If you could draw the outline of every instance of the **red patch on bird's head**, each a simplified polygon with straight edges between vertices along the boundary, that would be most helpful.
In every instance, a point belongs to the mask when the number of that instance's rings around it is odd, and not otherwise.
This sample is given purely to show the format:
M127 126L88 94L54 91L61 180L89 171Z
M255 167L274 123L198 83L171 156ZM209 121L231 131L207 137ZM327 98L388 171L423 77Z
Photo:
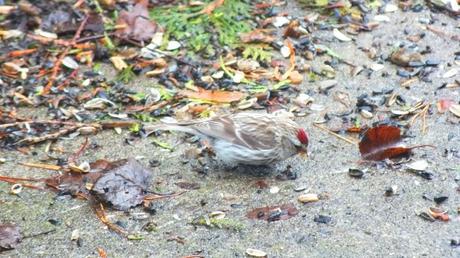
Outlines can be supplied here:
M297 132L297 137L299 141L303 144L308 145L308 136L306 132L303 129L299 129Z

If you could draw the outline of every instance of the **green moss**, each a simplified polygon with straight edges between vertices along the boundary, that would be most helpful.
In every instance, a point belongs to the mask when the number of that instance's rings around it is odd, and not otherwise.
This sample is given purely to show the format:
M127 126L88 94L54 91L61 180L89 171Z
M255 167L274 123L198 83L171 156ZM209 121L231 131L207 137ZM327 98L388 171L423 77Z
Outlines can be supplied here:
M226 46L232 46L238 42L239 33L243 32L247 32L251 30L250 21L250 5L248 1L236 0L226 0L223 5L217 8L209 15L200 13L205 6L186 7L176 4L173 6L169 6L158 8L153 8L150 14L151 18L166 28L166 37L172 37L183 42L189 49L196 52L205 50L209 55L215 52L213 45L216 44ZM217 38L212 36L217 34ZM205 1L208 3L212 1Z
M117 76L116 75L116 80L124 83L128 83L134 79L135 77L135 75L132 68L134 67L130 66L126 68L119 72Z
M244 49L242 54L244 58L251 58L255 60L266 61L270 61L272 56L272 52L271 51L269 51L273 49L266 44L246 44L241 46L244 48Z

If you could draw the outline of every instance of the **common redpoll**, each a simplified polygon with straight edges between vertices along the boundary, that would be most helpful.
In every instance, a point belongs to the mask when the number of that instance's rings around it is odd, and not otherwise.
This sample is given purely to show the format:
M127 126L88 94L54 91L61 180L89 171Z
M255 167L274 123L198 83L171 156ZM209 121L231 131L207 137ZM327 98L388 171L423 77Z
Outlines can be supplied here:
M298 153L305 152L309 141L307 133L296 123L289 118L285 116L269 114L249 113L239 113L233 114L223 115L204 120L198 120L186 122L167 122L145 129L154 131L159 130L173 130L185 132L201 137L208 141L217 157L228 165L246 164L247 165L269 165L286 159Z

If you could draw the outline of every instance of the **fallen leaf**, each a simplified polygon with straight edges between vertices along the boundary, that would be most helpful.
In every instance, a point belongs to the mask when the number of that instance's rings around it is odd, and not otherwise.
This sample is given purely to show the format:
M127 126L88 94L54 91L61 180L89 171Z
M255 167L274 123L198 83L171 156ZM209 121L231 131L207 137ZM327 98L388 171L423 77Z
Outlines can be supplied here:
M223 103L228 103L241 100L245 95L244 93L236 91L231 92L229 91L207 90L200 88L199 87L197 91L185 90L181 91L179 94L185 97L193 99L197 99L207 101Z
M455 102L453 100L449 99L440 99L437 103L438 112L443 113L447 111Z
M270 206L258 208L256 208L251 211L247 213L247 217L251 219L254 219L265 220L269 222L281 220L286 220L298 214L298 211L296 207L292 204L282 204L284 205L276 206Z
M103 201L112 205L115 209L127 211L130 208L142 203L147 189L150 183L152 176L152 172L145 168L137 161L133 159L129 159L126 163L103 174L95 183L92 189L92 193L95 193L99 200Z
M148 0L141 0L136 4L130 12L126 11L121 12L118 19L116 23L118 27L122 27L115 32L115 35L120 38L133 40L141 42L146 42L150 40L153 36L159 27L154 22L149 20L148 4Z
M10 224L6 223L8 224L0 224L0 251L5 250L13 249L16 248L21 241L22 237L18 227L16 225Z
M212 12L217 8L224 4L224 0L215 0L209 4L203 9L202 9L200 13L203 14L211 15Z
M267 31L268 30L257 29L250 32L241 34L240 37L241 41L244 43L270 43L272 42L277 38L273 36L268 34Z
M429 146L431 145L421 145L409 147L405 147L405 145L400 141L402 140L400 130L397 126L379 125L379 126L368 129L364 134L359 144L359 149L363 159L366 160L372 160L376 161L388 159L397 158L408 156L411 154L412 149L422 147Z
M449 111L455 115L455 116L460 117L460 105L458 104L453 104L455 105L451 105L449 109Z

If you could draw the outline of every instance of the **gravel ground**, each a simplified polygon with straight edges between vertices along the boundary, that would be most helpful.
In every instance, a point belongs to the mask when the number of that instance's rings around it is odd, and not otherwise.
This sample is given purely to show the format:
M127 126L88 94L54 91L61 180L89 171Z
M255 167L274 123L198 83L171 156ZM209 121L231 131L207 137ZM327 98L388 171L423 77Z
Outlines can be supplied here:
M12 222L19 225L25 238L17 249L1 253L0 257L97 257L97 247L105 250L109 257L178 257L195 254L211 257L245 257L247 247L262 250L272 257L460 257L460 247L449 246L452 239L460 239L460 217L457 212L460 205L459 181L460 177L460 159L454 155L445 155L445 150L458 150L460 139L459 121L451 113L439 114L433 105L427 117L427 133L422 135L420 120L410 130L410 144L434 144L437 149L416 149L414 159L426 159L429 163L428 170L434 173L434 179L429 181L401 169L376 168L360 164L358 148L318 129L311 124L324 113L315 113L296 120L310 132L311 143L309 158L295 157L266 172L238 170L229 171L213 166L207 175L192 170L189 164L182 164L181 155L187 150L197 146L187 142L182 134L162 134L159 139L176 146L173 152L156 147L150 138L136 140L130 145L124 143L129 134L126 130L120 136L113 131L105 131L90 137L90 142L98 144L101 148L87 150L79 161L93 161L97 159L115 160L130 157L144 158L139 161L147 166L150 159L161 160L160 166L152 169L154 176L152 187L166 192L181 191L176 182L191 182L199 184L200 188L170 199L155 202L156 214L143 219L138 218L142 208L136 208L129 212L108 211L110 221L119 222L132 232L143 232L143 240L128 240L108 230L98 219L88 203L81 200L59 197L50 192L26 189L18 196L8 194L10 185L0 182L0 222ZM459 50L459 42L451 39L449 35L459 35L458 22L444 14L425 11L418 13L389 13L390 22L381 24L375 31L357 34L355 42L337 42L330 31L315 32L332 49L358 66L373 63L360 48L375 47L378 54L390 54L394 45L405 40L404 28L413 34L425 31L426 35L418 44L421 50L430 45L432 52L425 57L442 61L431 83L417 81L408 88L400 87L400 78L396 74L397 67L386 61L384 69L369 76L362 73L352 78L349 65L341 64L336 77L339 83L327 94L320 94L317 83L302 83L301 89L309 92L315 99L315 103L324 105L329 113L342 113L348 109L333 99L333 92L341 91L349 93L353 104L359 94L391 88L411 102L418 97L434 103L445 96L460 101L459 88L435 90L445 82L452 82L456 78L442 79L441 75L451 68L446 63L453 64L454 52ZM45 157L44 144L34 148L35 155L24 155L17 152L0 151L0 156L8 161L0 166L0 175L40 178L50 176L52 172L20 166L18 162L38 162ZM291 203L300 211L298 215L284 221L268 222L248 219L245 214L253 208ZM417 216L416 212L435 206L434 202L423 198L424 194L429 197L444 195L450 197L442 206L452 218L449 222L428 222ZM229 229L209 228L189 224L193 219L214 211L224 211L228 218L236 222ZM300 194L293 189L305 186L307 192L320 194L326 197L315 203L304 205L296 200ZM81 137L70 140L59 140L56 144L66 151L60 155L66 157L77 149L85 140ZM437 21L432 25L440 28L447 35L438 35L424 29L418 18L430 18L431 14ZM298 175L297 180L279 180L275 176L289 164ZM365 176L359 180L347 175L348 168L368 168ZM314 216L329 215L333 220L327 224L315 223ZM396 195L388 197L384 196L385 188L397 185ZM140 228L149 222L157 225L155 231L148 233ZM33 112L42 117L47 115L44 110L31 110L23 108L20 113ZM269 187L259 190L254 184L259 180L265 180ZM140 88L152 82L140 78L133 86ZM79 230L80 241L70 241L73 230ZM327 57L314 59L313 66L321 64ZM295 7L289 6L289 13L304 13ZM33 235L50 230L54 231L38 236ZM276 193L269 193L275 187L281 189ZM183 238L183 242L171 240L178 237ZM389 72L387 77L381 76L382 72Z

